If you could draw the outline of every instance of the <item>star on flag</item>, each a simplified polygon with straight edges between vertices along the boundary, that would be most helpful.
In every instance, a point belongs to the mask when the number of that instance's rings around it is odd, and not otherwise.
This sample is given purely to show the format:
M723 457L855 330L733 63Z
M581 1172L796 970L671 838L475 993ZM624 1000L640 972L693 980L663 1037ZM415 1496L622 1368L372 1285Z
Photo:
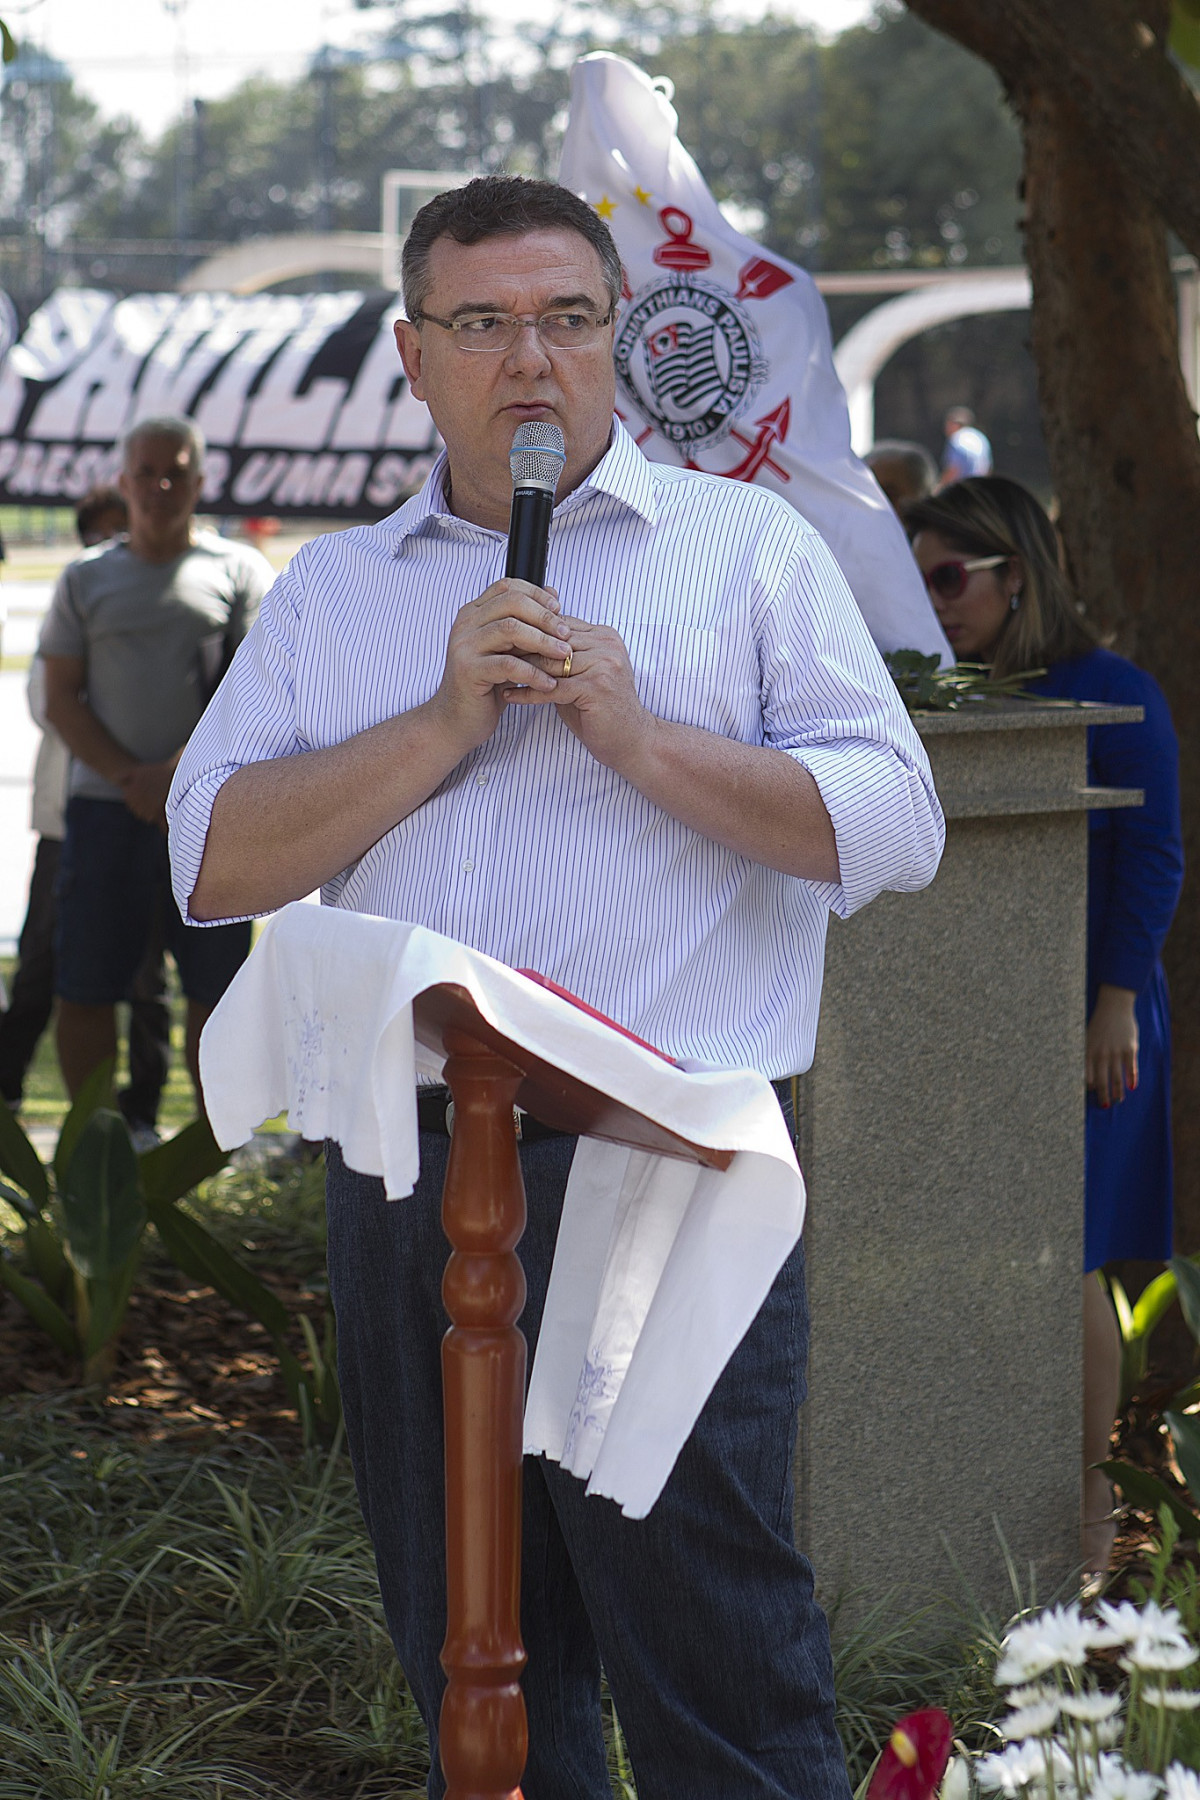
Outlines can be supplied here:
M637 201L644 206L649 206L651 199L651 194L639 185L635 187L634 194Z
M600 217L606 221L610 221L616 210L616 204L605 193L600 200L595 203L594 209Z

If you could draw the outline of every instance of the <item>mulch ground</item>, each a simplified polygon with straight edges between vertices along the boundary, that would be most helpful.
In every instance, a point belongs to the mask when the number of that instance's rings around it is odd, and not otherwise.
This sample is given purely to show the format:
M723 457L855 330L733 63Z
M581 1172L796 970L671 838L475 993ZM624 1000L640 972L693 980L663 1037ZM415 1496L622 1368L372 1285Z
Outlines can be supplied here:
M131 1299L111 1383L105 1396L80 1390L78 1364L57 1349L10 1295L0 1290L0 1398L27 1393L77 1402L81 1419L111 1427L137 1440L209 1448L234 1433L251 1433L290 1453L303 1447L300 1423L281 1379L275 1354L265 1330L207 1288L166 1266L146 1269ZM323 1298L307 1287L272 1274L268 1282L294 1316L304 1311L311 1317L320 1340L323 1324Z

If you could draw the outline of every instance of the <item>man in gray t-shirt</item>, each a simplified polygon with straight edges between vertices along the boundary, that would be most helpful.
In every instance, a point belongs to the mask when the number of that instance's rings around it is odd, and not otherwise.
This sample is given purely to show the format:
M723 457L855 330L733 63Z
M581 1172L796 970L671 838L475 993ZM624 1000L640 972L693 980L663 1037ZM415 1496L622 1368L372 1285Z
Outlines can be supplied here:
M46 668L46 717L71 750L72 760L60 881L57 941L58 1047L64 1078L73 1097L93 1068L116 1052L115 1004L125 998L142 956L167 878L165 800L179 755L274 575L260 553L193 527L203 479L203 439L194 424L182 418L141 420L125 439L120 485L129 507L129 535L87 553L62 571L38 646ZM248 925L205 930L185 925L169 902L167 937L188 1003L187 1052L194 1080L200 1028L250 947Z

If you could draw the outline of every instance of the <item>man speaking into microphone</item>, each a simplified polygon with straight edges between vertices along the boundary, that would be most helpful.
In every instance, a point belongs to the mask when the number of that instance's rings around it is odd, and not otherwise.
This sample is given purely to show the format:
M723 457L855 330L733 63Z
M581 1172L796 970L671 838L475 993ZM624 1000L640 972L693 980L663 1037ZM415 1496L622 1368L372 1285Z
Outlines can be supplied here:
M925 757L836 565L816 531L771 493L646 460L614 417L613 329L622 272L607 226L577 197L552 183L490 176L438 197L417 215L406 243L399 350L413 394L427 403L446 446L421 492L381 523L314 540L278 579L179 766L170 804L176 894L186 917L206 923L264 913L321 886L323 903L423 924L515 966L538 969L671 1055L788 1078L812 1059L827 911L849 914L884 888L917 890L934 875L943 828ZM650 1516L634 1522L546 1459L526 1458L522 1606L530 1744L525 1800L608 1800L599 1680L605 1667L643 1800L849 1800L835 1724L828 1633L791 1533L791 1458L807 1341L802 1250L796 1249L713 1392ZM393 1641L434 1741L429 1795L443 1794L436 1741L445 1617L440 1350L445 1249L438 1209L448 1147L444 1093L421 1093L421 1178L413 1199L387 1204L381 1184L329 1158L329 1259L349 1441ZM530 1221L519 1249L529 1285L522 1327L535 1346L574 1140L526 1123L520 1150ZM516 456L563 462L549 528L547 582L503 574Z

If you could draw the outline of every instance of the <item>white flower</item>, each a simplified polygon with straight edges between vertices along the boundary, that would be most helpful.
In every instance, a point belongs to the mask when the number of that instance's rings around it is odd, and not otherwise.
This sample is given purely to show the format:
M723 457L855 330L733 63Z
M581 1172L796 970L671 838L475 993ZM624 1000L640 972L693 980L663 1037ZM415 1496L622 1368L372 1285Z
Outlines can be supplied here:
M1120 1710L1122 1703L1121 1695L1105 1693L1095 1689L1088 1689L1081 1693L1063 1695L1059 1701L1060 1711L1069 1717L1086 1723L1099 1723L1113 1718Z
M1141 1635L1143 1628L1142 1613L1132 1603L1125 1601L1116 1606L1106 1601L1100 1604L1100 1620L1096 1622L1097 1635L1094 1641L1103 1646L1133 1642Z
M1084 1664L1090 1648L1099 1641L1097 1627L1094 1622L1083 1617L1076 1602L1068 1606L1049 1609L1033 1619L1014 1626L1004 1640L1003 1654L996 1670L996 1680L1005 1687L1031 1681L1053 1667L1078 1667Z
M983 1756L976 1765L976 1776L981 1789L998 1791L1006 1796L1046 1793L1048 1771L1053 1768L1056 1800L1066 1800L1075 1791L1069 1780L1071 1764L1064 1749L1054 1740L1009 1744L1004 1751Z
M1003 1752L984 1755L977 1763L975 1772L979 1786L983 1791L997 1791L1009 1797L1023 1793L1045 1771L1046 1763L1044 1751L1040 1745L1010 1745Z
M1116 1606L1103 1602L1100 1607L1101 1619L1096 1626L1097 1642L1106 1645L1120 1644L1126 1647L1127 1653L1121 1660L1121 1667L1126 1671L1164 1672L1175 1671L1189 1666L1197 1660L1197 1653L1186 1637L1179 1611L1173 1607L1161 1607L1155 1602L1149 1601L1140 1609L1126 1601Z
M1095 1737L1098 1744L1103 1748L1111 1748L1119 1741L1122 1735L1122 1724L1119 1716L1115 1715L1111 1719L1100 1721L1095 1727Z
M1057 1702L1059 1698L1059 1688L1053 1684L1045 1682L1032 1682L1012 1689L1008 1696L1008 1703L1011 1708L1030 1706L1052 1701Z
M1161 1792L1162 1784L1154 1774L1128 1770L1118 1755L1105 1755L1100 1758L1100 1763L1089 1794L1089 1800L1152 1800Z
M1155 1638L1147 1635L1129 1647L1127 1655L1119 1659L1121 1668L1127 1672L1135 1670L1146 1672L1177 1672L1192 1665L1197 1659L1197 1652L1182 1638L1177 1641L1164 1637Z
M1166 1771L1166 1800L1200 1800L1200 1776L1178 1764L1171 1764Z
M1004 1721L1001 1728L1007 1741L1013 1741L1046 1736L1052 1729L1058 1717L1059 1707L1057 1697L1052 1701L1043 1701L1033 1705L1014 1709Z
M938 1793L938 1800L969 1800L970 1788L969 1765L967 1759L962 1756L955 1756L949 1763ZM1181 1800L1191 1800L1191 1796L1181 1796ZM1195 1799L1200 1800L1200 1792Z
M1142 1697L1152 1705L1160 1706L1171 1711L1189 1711L1200 1707L1200 1690L1175 1688L1145 1684L1141 1691Z

